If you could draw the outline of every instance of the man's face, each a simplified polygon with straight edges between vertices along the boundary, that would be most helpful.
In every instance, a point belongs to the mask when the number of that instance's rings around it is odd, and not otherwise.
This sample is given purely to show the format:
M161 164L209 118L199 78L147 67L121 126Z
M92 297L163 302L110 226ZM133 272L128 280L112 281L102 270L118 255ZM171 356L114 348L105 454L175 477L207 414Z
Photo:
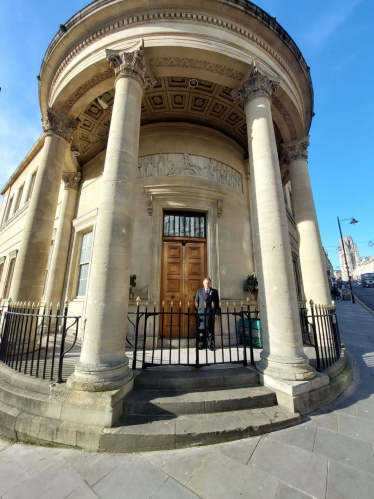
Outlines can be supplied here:
M204 280L203 283L205 289L209 289L211 286L211 281L209 280Z

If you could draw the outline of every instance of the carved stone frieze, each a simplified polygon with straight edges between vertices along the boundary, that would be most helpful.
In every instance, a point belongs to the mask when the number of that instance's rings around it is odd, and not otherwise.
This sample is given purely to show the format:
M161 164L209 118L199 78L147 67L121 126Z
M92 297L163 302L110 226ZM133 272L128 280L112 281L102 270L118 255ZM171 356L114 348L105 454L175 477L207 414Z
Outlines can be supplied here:
M202 69L211 72L226 76L235 80L241 81L244 76L243 74L231 68L218 64L213 63L209 61L185 58L169 57L163 57L159 58L150 58L150 67L176 67L196 69Z
M291 116L281 101L274 95L272 95L271 99L274 106L280 113L284 120L286 124L290 134L291 140L293 140L297 138L297 134L296 129Z
M296 141L286 144L282 144L282 148L281 163L288 165L294 161L301 160L307 160L308 156L309 136L300 141Z
M280 83L278 80L270 78L260 73L255 63L254 63L248 76L239 89L233 91L232 96L241 101L244 105L257 97L264 96L271 98L274 91L279 87Z
M42 123L42 129L45 134L53 134L58 135L65 139L69 143L72 141L74 132L76 130L78 123L77 121L57 111L47 107L46 119Z
M112 69L114 69L116 80L122 77L130 77L135 79L140 82L145 89L155 84L156 80L147 68L144 53L144 42L142 38L140 42L125 51L121 51L106 49L107 60L108 60Z
M81 179L81 173L79 172L63 172L62 179L65 185L64 189L71 189L78 190L79 188L79 183Z
M74 91L66 101L62 109L63 113L68 113L75 103L93 87L108 79L113 78L115 74L113 69L105 71L96 75L85 82Z
M243 193L242 175L234 169L225 164L212 159L186 154L167 154L163 153L139 158L138 163L138 178L143 178L178 175L198 177L213 181L230 187L240 193Z

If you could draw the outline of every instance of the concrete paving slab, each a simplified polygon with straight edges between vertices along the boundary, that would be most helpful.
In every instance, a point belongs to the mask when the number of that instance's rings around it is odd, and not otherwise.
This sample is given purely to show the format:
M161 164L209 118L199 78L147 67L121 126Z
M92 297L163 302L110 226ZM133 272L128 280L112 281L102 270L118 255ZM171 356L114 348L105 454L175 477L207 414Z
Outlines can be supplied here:
M311 452L313 451L315 437L317 430L317 426L308 425L306 422L305 424L298 426L281 430L274 432L269 435L270 437L283 442L289 445L295 446Z
M361 401L357 402L356 406L357 408L357 417L359 417L373 421L374 421L374 403L369 403L365 400L366 401Z
M278 486L278 480L268 476L260 471L254 470L223 454L215 451L212 451L187 483L187 487L199 496L205 499L244 499L268 499L275 498Z
M308 420L308 424L311 425L331 431L337 432L338 430L338 416L336 413L332 412L328 413L319 415L315 415L310 416L310 420Z
M354 469L346 465L334 461L330 461L329 466L329 474L328 478L326 499L350 499L354 498L365 499L373 499L374 481L374 476L359 470Z
M170 476L152 496L151 499L200 499L194 493L184 487L179 483Z
M374 422L363 418L356 418L341 414L339 416L339 433L358 439L362 440L366 442L370 442L374 443Z
M15 445L10 446L1 452L0 457L0 467L1 467L6 463L10 461L16 461L18 457L23 455L29 450L33 451L36 447L33 445L19 443L13 444Z
M247 464L255 449L257 445L260 440L260 437L252 437L250 438L241 440L222 444L218 444L212 447L215 451L220 452L231 458L239 461L244 464Z
M302 492L283 483L280 483L278 489L276 497L276 499L312 499L312 496L306 494Z
M327 459L297 447L292 446L268 437L262 437L248 464L254 470L261 471L302 491L319 499L325 499L325 492L327 473Z
M141 455L152 463L152 464L160 469L164 472L172 477L182 484L185 484L213 448L210 446L190 449L182 449L173 451L145 453Z
M118 466L103 478L93 487L94 492L102 499L123 499L124 496L127 499L148 499L152 496L168 477L167 475L153 465L143 457L136 454L125 457L119 466Z
M24 470L15 462L9 462L0 467L0 494L1 496L16 487L20 484L28 479L28 477Z
M64 449L53 448L43 447L36 447L21 455L17 458L17 462L20 467L25 471L28 477L30 477L41 471L63 457L68 451Z
M90 486L85 483L81 483L83 484L76 489L76 490L66 497L66 499L98 499L98 497L91 488Z
M22 499L27 497L27 499L52 499L63 499L79 487L84 482L77 472L63 459L60 459L50 466L24 481L2 496L2 499Z
M317 454L367 472L374 474L374 460L371 443L362 441L337 433L321 429L318 429L315 441L313 452Z

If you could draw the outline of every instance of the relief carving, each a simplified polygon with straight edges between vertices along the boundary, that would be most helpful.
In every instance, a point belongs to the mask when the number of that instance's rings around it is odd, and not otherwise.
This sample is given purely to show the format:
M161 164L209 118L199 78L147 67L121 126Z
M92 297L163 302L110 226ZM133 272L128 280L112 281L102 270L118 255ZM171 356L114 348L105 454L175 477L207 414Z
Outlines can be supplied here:
M165 57L163 58L150 58L150 66L171 67L178 67L196 69L202 69L232 78L238 81L241 81L244 75L240 73L235 70L222 65L216 64L209 61L199 60L194 59L182 58Z
M77 121L69 117L50 108L47 108L46 117L45 121L42 122L42 129L45 134L53 134L58 135L65 139L69 143L72 141L74 132L76 130L78 123Z
M138 178L179 175L204 178L230 187L240 193L243 193L242 179L242 175L234 169L222 163L215 160L187 154L163 154L165 153L138 158Z
M257 97L264 96L271 97L274 91L279 87L280 83L277 79L274 78L272 79L260 73L254 61L249 75L245 82L241 85L239 89L233 91L232 94L233 98L240 100L244 104L246 104L252 100Z
M296 143L282 144L282 148L281 163L288 165L294 161L301 160L307 160L308 156L309 137L307 137Z
M81 179L81 173L79 172L63 172L62 177L62 179L65 185L64 189L71 189L78 190L79 188L79 183Z

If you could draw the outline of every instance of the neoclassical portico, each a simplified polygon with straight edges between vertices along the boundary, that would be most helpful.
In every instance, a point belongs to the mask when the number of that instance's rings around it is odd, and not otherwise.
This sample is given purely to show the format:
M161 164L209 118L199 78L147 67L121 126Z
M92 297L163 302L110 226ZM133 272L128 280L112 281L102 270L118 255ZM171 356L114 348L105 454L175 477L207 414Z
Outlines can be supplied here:
M242 281L256 267L259 279L259 296L264 344L257 370L268 376L289 381L312 380L316 374L303 350L292 253L299 257L306 298L322 304L330 303L322 249L308 171L306 150L313 107L313 96L309 70L296 46L279 27L279 52L271 44L274 20L258 20L255 12L243 14L242 5L226 2L221 13L214 8L223 3L211 1L204 12L196 0L187 0L172 13L164 0L157 0L158 15L132 16L136 2L118 2L122 17L113 22L113 12L105 0L99 15L101 28L85 39L84 25L74 21L63 37L65 49L58 53L52 45L43 64L40 79L40 97L45 117L43 128L45 136L35 187L29 206L11 290L12 300L39 301L42 297L45 274L53 228L57 231L44 296L45 303L71 299L70 310L81 316L82 353L68 384L69 389L92 392L114 390L132 381L132 374L125 352L130 273L138 274L141 299L161 302L163 212L195 212L206 218L207 269L226 298L243 298ZM83 230L92 232L94 238L90 252L86 295L77 292L78 256L83 233L72 228L81 227L85 219L91 221ZM288 169L294 205L296 231L292 234L283 196L285 169ZM64 159L69 148L77 154L80 171L66 171ZM59 202L59 222L55 222Z

